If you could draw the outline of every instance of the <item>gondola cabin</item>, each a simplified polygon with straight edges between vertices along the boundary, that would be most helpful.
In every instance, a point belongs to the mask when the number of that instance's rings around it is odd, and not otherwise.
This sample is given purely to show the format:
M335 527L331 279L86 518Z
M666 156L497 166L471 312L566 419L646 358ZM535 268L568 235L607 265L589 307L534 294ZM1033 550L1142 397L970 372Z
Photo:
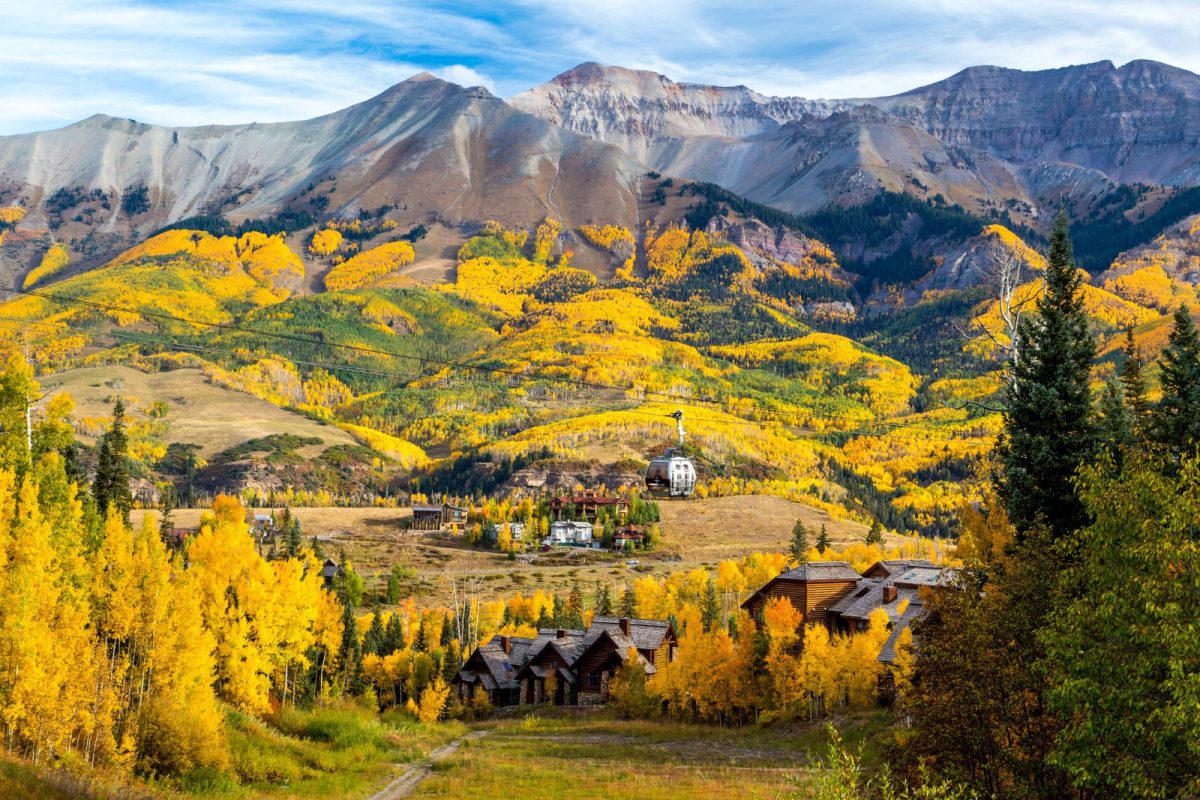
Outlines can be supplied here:
M678 429L678 448L668 448L663 455L654 458L648 466L645 478L646 488L652 496L662 498L688 498L694 493L697 474L693 462L683 454L684 429L682 421L683 413L678 410L671 415L676 420Z

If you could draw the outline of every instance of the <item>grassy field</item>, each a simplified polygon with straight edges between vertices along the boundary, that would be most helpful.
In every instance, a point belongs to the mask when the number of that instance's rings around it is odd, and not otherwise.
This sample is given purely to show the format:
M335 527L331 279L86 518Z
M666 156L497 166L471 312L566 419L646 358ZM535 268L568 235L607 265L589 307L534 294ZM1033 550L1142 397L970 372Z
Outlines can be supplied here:
M432 750L466 734L465 725L455 722L421 726L396 713L378 717L371 709L348 705L310 710L282 709L261 720L231 711L226 716L230 758L228 768L195 770L175 780L143 782L128 777L100 772L77 773L41 767L0 755L0 796L8 800L85 798L89 800L123 800L204 796L224 800L287 800L307 798L364 798L386 785L396 773L427 757Z
M668 723L578 718L532 718L494 723L489 736L465 743L455 756L437 765L434 774L420 785L413 797L491 800L496 797L551 798L571 797L579 800L693 798L744 800L785 796L813 753L822 753L826 740L821 725L806 725L793 728L736 729ZM870 755L872 737L887 724L886 713L874 712L838 721L849 746Z
M118 394L125 399L128 414L140 420L146 419L139 411L157 399L168 402L167 414L160 421L166 425L162 440L168 443L181 442L201 445L200 455L207 458L218 452L251 439L283 433L322 439L324 444L298 448L299 455L311 457L334 445L356 443L351 436L333 425L324 425L307 417L284 410L258 398L210 383L198 369L184 369L148 374L122 365L77 369L41 378L43 392L66 390L76 402L75 418L110 416L113 397Z
M511 561L496 552L469 548L459 535L437 532L409 532L402 528L408 509L364 508L294 508L306 537L317 535L328 555L350 559L372 588L382 586L393 565L409 566L417 576L401 588L424 604L451 603L453 581L472 581L481 596L568 590L576 580L588 596L598 581L616 585L644 574L664 575L698 566L713 567L719 560L740 557L756 551L781 551L787 549L793 524L799 516L815 532L824 523L835 546L862 541L867 527L855 522L831 519L824 511L775 497L741 496L662 503L663 541L657 550L632 556L640 564L631 567L626 557L606 552L560 548L547 553L530 553L531 561ZM194 528L203 512L194 508L174 511L175 526ZM144 514L157 518L157 511L133 511L133 523L140 524Z

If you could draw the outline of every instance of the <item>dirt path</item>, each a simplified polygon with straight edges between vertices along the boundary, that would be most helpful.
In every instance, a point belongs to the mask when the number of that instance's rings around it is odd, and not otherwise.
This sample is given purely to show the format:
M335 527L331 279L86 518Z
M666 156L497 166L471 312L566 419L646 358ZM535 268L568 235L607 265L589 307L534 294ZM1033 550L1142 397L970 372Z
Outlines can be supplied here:
M456 753L464 741L480 739L491 731L476 731L433 750L426 760L412 765L381 790L370 797L369 800L395 800L409 796L432 771L433 764L449 757Z

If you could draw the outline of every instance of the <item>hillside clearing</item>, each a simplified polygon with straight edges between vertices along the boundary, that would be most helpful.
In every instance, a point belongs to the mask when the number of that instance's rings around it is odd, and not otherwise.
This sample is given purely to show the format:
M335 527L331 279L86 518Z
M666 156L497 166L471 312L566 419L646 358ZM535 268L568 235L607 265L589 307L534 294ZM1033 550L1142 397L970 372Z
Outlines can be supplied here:
M297 452L308 458L333 445L356 445L354 438L338 428L280 408L266 401L210 382L199 369L189 368L148 374L127 366L106 366L76 369L40 378L44 392L67 391L76 402L75 419L106 418L111 415L111 405L116 396L123 397L130 415L141 418L152 402L159 400L167 402L167 414L155 422L163 424L162 440L167 443L193 443L201 446L200 456L207 457L249 440L284 433L321 439L323 444L300 448Z

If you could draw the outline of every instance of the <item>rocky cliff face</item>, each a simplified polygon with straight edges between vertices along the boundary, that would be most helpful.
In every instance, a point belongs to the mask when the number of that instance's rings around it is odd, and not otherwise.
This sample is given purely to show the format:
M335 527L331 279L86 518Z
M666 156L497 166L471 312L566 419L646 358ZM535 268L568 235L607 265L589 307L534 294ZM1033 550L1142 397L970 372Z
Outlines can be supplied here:
M1118 68L1110 61L1034 72L986 66L967 69L946 80L893 97L867 101L910 124L923 128L948 145L973 148L1010 162L1025 164L1063 163L1098 170L1117 182L1190 183L1197 179L1197 146L1200 141L1200 76L1154 61L1135 61Z
M879 190L904 191L927 199L938 195L979 212L1005 209L1036 222L1040 206L1068 197L1085 205L1123 181L1185 186L1200 182L1200 76L1155 62L1136 61L1119 68L1109 62L1033 72L987 67L971 68L943 81L889 98L834 100L764 97L748 89L677 84L658 74L585 64L511 100L514 105L574 131L617 144L662 172L718 183L758 201L801 213L833 203L855 204Z

